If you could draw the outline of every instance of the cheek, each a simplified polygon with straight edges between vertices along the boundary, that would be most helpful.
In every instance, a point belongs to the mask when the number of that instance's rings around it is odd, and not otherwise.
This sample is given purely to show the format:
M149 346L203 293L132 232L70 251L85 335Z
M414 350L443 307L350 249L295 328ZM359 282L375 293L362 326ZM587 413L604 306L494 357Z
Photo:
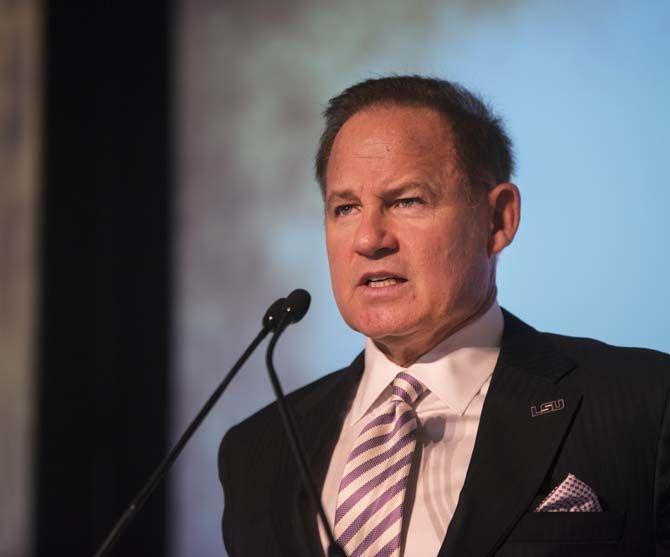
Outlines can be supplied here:
M335 255L329 257L329 261L331 281L334 294L339 297L343 287L345 283L345 278L343 275L343 265L340 263Z
M418 272L420 279L418 286L420 293L419 300L425 300L437 311L445 304L449 304L453 297L469 285L473 277L479 274L475 271L479 266L479 250L472 238L460 231L456 230L435 238L433 242L427 242L419 249L415 245L413 252L415 256L415 268Z
M335 242L332 237L327 236L326 241L327 256L329 265L332 289L339 306L347 297L347 287L352 283L351 271L352 267L347 262L347 253L341 242Z
M410 252L413 256L415 267L422 275L425 281L432 282L441 282L445 276L452 274L456 269L456 264L462 257L462 247L459 241L455 241L454 236L443 234L434 234L429 237L421 237L418 233L415 237L421 240L410 247Z
M331 274L334 277L341 265L341 243L337 242L332 233L326 232L326 249L329 266Z

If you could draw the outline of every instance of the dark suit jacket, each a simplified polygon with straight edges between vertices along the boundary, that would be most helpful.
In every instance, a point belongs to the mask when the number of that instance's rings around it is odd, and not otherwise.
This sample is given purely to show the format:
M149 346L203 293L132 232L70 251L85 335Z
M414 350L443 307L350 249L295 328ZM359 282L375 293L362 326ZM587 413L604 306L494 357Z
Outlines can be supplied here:
M504 310L505 325L501 350L484 404L474 449L459 501L439 554L450 557L495 555L502 556L670 555L670 356L649 350L613 347L595 340L540 333ZM230 556L322 555L314 509L306 497L275 405L269 406L230 430L222 441L218 464L226 498L222 525L225 544ZM344 418L361 377L364 361L361 353L349 367L328 375L289 396L317 483L321 488ZM603 505L603 513L533 513L529 511L571 472L594 489ZM563 399L565 408L532 417L531 407Z

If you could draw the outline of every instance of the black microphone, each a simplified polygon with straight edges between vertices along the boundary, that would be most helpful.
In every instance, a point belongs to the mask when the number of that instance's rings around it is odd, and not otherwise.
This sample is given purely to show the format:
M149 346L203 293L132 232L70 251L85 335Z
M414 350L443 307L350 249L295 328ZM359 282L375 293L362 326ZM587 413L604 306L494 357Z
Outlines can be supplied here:
M119 538L122 533L162 480L184 448L186 444L223 393L232 379L263 339L271 332L277 330L277 325L287 320L286 313L290 314L292 319L298 312L300 297L291 299L290 306L287 298L280 298L269 307L263 318L261 330L222 381L187 428L168 455L164 459L155 470L146 483L117 522L95 553L95 557L102 557L107 554ZM305 292L307 296L307 308L309 304L309 295ZM307 310L306 306L301 317Z
M296 323L302 319L309 309L311 298L310 294L305 289L295 289L289 294L287 298L283 299L283 304L279 312L277 331L283 331L290 324Z
M313 504L316 508L329 542L328 557L346 557L344 550L335 540L327 519L322 503L307 461L306 452L298 434L293 414L283 392L273 364L273 355L276 344L283 331L291 324L300 321L308 311L311 298L308 292L303 289L296 289L287 297L279 315L276 327L267 349L266 362L270 378L276 397L280 414L295 458L300 472L303 484Z

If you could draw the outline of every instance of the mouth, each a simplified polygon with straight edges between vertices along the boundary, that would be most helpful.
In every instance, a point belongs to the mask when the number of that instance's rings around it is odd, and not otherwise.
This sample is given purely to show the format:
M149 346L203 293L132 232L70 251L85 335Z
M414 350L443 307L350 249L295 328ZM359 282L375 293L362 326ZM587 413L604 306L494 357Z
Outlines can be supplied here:
M383 272L373 273L368 273L362 276L359 285L374 288L381 288L388 287L407 282L406 278L384 271Z

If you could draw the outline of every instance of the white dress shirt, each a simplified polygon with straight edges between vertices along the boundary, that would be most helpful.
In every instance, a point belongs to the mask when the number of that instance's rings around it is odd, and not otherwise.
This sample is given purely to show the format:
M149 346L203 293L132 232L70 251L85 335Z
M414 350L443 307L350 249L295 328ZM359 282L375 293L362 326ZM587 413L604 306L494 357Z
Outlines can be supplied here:
M337 502L338 488L349 453L360 431L379 407L391 397L391 384L397 373L405 369L430 391L417 402L415 409L418 417L417 449L407 490L404 523L408 525L404 555L408 557L428 557L438 553L457 504L473 449L483 404L499 353L504 323L499 305L495 302L482 316L447 338L406 369L389 360L369 338L365 345L365 366L361 381L345 420L331 459L322 492L322 498L326 514L332 527ZM322 545L327 550L327 538L319 522Z

